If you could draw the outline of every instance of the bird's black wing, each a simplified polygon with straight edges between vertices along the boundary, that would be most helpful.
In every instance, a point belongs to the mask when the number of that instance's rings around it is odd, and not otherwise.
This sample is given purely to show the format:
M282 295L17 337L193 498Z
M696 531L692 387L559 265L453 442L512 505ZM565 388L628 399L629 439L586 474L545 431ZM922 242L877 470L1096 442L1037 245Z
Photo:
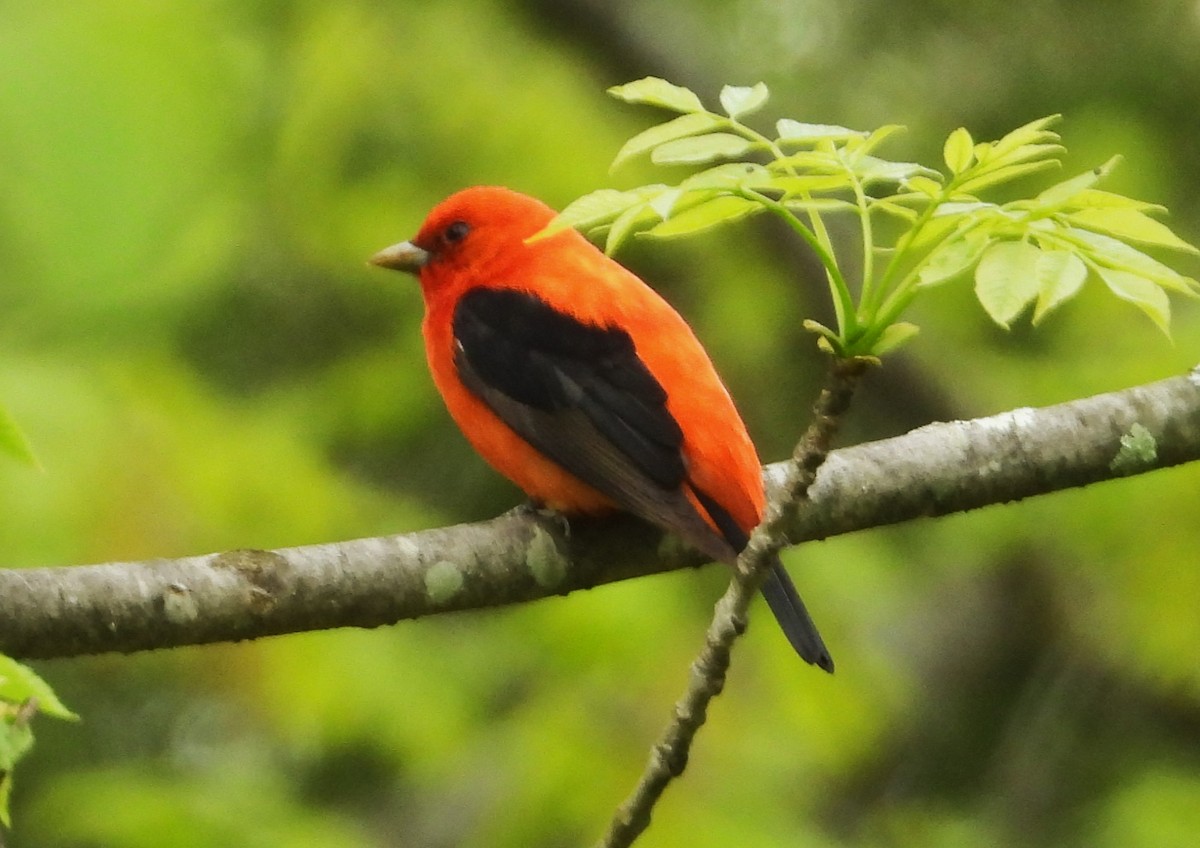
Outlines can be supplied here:
M513 290L480 288L463 294L454 312L455 364L461 381L505 423L545 455L631 513L678 534L711 557L728 561L736 555L731 546L708 526L685 495L686 468L682 453L682 431L666 407L667 392L640 360L630 335L618 328L588 325L554 308L532 294Z

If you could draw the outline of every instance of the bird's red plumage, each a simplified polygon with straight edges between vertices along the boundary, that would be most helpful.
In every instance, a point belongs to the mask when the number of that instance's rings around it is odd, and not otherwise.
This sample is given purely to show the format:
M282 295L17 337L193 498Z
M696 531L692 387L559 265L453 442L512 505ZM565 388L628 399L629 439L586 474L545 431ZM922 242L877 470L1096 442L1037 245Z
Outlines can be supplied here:
M437 238L453 221L469 224L471 237L421 268L419 278L426 306L423 330L427 356L433 377L450 413L479 454L533 498L566 513L597 513L615 508L614 502L540 454L463 385L455 369L451 315L460 297L474 287L505 288L532 293L551 306L584 323L600 327L619 326L631 336L640 359L668 393L667 408L684 432L683 452L690 479L720 504L747 534L760 521L764 500L759 460L744 425L708 357L687 324L659 294L572 229L527 243L555 214L542 202L503 188L473 187L449 197L432 211L413 242L426 250L438 251Z

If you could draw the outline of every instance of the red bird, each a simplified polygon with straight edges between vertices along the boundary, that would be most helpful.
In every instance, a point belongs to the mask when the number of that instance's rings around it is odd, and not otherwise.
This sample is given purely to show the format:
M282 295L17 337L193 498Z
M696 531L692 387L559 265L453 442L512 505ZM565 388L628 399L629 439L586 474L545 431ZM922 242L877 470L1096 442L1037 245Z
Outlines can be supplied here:
M765 499L758 456L728 393L688 325L663 298L572 229L529 242L556 214L536 199L499 187L472 187L452 195L432 210L414 239L391 246L372 257L373 264L418 275L426 309L422 330L431 373L453 419L483 458L525 491L535 502L567 514L599 514L621 508L675 534L713 559L732 564L763 515ZM786 572L777 559L761 589L789 641L804 660L832 672L833 661Z

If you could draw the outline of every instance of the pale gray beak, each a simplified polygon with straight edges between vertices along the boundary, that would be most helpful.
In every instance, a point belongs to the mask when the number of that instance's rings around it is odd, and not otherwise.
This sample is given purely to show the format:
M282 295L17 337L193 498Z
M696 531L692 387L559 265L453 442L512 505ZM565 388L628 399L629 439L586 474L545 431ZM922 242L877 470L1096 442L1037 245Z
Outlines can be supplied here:
M418 274L420 270L430 259L430 253L409 241L405 241L385 248L370 258L369 263L385 268L406 272L412 274Z

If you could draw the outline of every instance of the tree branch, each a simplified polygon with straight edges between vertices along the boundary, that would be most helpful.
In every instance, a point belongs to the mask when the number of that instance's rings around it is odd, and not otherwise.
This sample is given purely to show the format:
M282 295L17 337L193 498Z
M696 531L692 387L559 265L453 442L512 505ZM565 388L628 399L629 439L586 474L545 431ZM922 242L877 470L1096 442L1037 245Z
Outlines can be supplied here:
M181 558L72 567L0 570L0 651L15 657L41 658L171 647L345 626L372 627L439 612L522 602L624 579L698 564L703 560L631 518L573 522L568 532L557 522L526 510L515 510L490 521L395 536L268 551L238 551ZM783 528L794 543L917 518L968 510L1200 459L1200 366L1187 375L1042 409L1022 409L974 421L933 424L899 437L831 452L802 504L785 517ZM770 498L786 476L786 463L766 468Z

